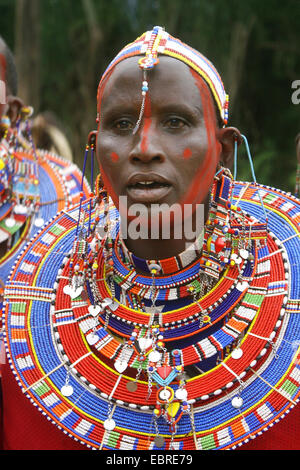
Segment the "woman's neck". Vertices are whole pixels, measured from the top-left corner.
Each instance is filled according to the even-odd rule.
[[[198,239],[204,228],[204,224],[207,219],[208,214],[209,204],[206,202],[202,207],[202,216],[193,212],[192,219],[188,221],[184,219],[180,232],[173,230],[167,230],[167,237],[160,229],[159,234],[156,238],[151,237],[151,231],[149,228],[147,237],[134,238],[130,237],[130,230],[126,230],[126,237],[123,241],[130,252],[140,258],[147,260],[155,260],[164,259],[176,256],[183,252],[187,249]],[[186,226],[187,226],[191,229],[185,230]],[[177,236],[179,232],[181,235]]]

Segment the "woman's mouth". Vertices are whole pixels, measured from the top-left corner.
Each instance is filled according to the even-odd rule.
[[[129,183],[127,186],[127,193],[131,200],[135,202],[146,203],[157,203],[164,198],[170,191],[172,186],[167,180],[159,175],[145,175],[137,174],[129,179]]]

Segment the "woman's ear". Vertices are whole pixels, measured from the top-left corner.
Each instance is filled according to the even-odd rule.
[[[220,143],[222,148],[220,156],[220,160],[226,168],[232,169],[233,165],[234,155],[234,144],[235,140],[239,146],[243,140],[240,132],[237,128],[233,127],[227,127],[218,129],[217,134],[217,138]]]
[[[11,126],[14,127],[18,118],[20,114],[21,109],[25,106],[21,98],[12,95],[8,95],[7,98],[7,104],[8,108],[6,113],[10,119],[11,123]]]

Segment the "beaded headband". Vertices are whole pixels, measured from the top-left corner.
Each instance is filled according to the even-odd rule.
[[[228,121],[228,112],[229,96],[226,94],[222,80],[214,65],[202,54],[179,40],[173,37],[162,28],[156,25],[152,31],[148,31],[143,34],[134,41],[123,48],[111,62],[105,71],[100,81],[98,89],[98,99],[100,89],[103,81],[114,67],[123,60],[129,57],[146,54],[138,62],[144,73],[155,66],[159,61],[158,55],[160,54],[169,56],[179,60],[185,63],[197,72],[204,80],[207,84],[211,92],[216,103],[219,115],[225,125]],[[144,97],[148,90],[148,85],[145,79],[142,86],[142,93]]]

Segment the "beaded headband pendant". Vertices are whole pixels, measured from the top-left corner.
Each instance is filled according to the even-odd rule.
[[[121,61],[134,56],[145,55],[137,62],[143,71],[143,79],[142,89],[143,99],[141,108],[140,119],[143,112],[143,104],[145,101],[145,96],[148,90],[147,72],[159,63],[158,54],[172,57],[185,63],[199,74],[204,80],[208,86],[216,103],[218,111],[218,115],[226,126],[228,122],[228,117],[229,97],[225,90],[222,80],[218,72],[214,66],[204,55],[181,41],[175,38],[168,33],[160,26],[155,26],[152,31],[148,31],[139,37],[133,42],[124,47],[111,62],[102,76],[98,88],[98,93],[97,98],[99,110],[100,91],[104,81],[113,68]],[[137,126],[140,121],[138,119]],[[138,127],[136,126],[135,132]]]
[[[142,103],[140,112],[138,120],[133,131],[134,135],[139,128],[143,115],[144,111],[146,96],[149,89],[147,78],[147,71],[151,69],[160,62],[157,56],[158,49],[162,36],[163,31],[160,27],[155,27],[151,33],[150,37],[149,42],[145,41],[146,48],[145,57],[141,58],[138,62],[140,67],[143,71],[142,94]]]

